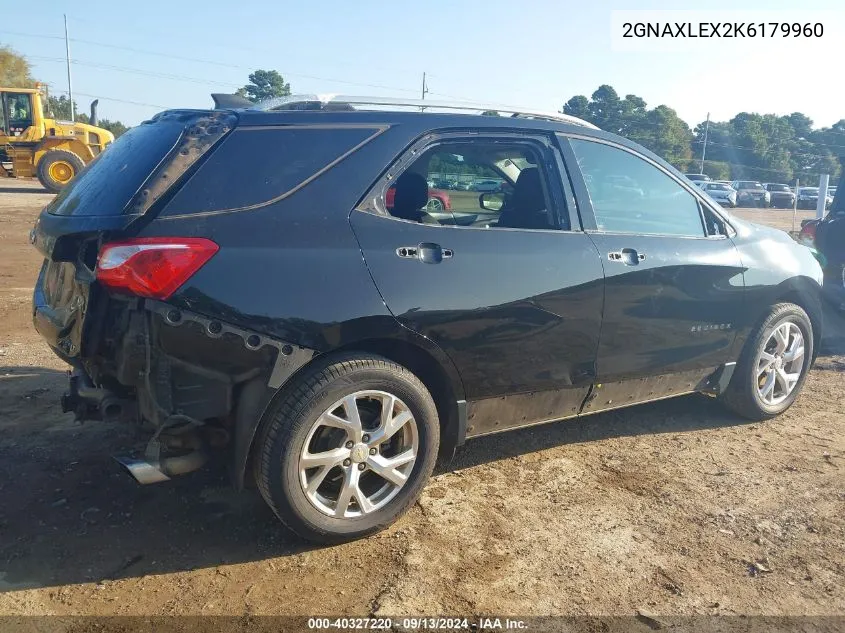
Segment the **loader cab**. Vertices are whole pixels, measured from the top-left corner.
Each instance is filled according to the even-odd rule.
[[[0,120],[4,136],[15,137],[21,136],[27,128],[31,127],[35,122],[35,101],[33,91],[13,91],[1,90],[0,95],[0,104],[2,104],[2,120]]]

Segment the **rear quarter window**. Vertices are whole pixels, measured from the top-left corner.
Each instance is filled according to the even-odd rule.
[[[47,213],[65,216],[102,216],[121,215],[135,193],[162,160],[174,147],[184,131],[184,121],[174,118],[166,120],[147,122],[130,129],[93,160],[54,199],[46,208]]]
[[[162,214],[170,216],[188,214],[247,210],[275,202],[297,191],[381,132],[383,127],[302,127],[247,127],[235,129],[221,144],[169,203]]]

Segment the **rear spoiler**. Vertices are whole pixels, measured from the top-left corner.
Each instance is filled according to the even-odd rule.
[[[215,109],[242,109],[251,107],[255,105],[253,102],[245,98],[235,94],[217,93],[213,93],[211,96],[214,102]]]

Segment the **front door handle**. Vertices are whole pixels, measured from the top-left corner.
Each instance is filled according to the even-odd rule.
[[[453,257],[453,251],[450,249],[442,248],[439,244],[431,243],[421,243],[416,246],[404,246],[396,249],[396,254],[401,258],[416,259],[424,263],[433,264],[439,264],[443,259],[447,259]]]
[[[642,253],[638,253],[636,249],[630,248],[624,248],[619,251],[611,252],[608,253],[608,259],[613,262],[617,262],[629,266],[637,265],[646,258],[646,255]]]

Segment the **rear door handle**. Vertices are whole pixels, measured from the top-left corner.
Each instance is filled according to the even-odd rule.
[[[613,262],[621,263],[625,265],[632,266],[637,265],[646,258],[646,255],[642,253],[638,253],[636,249],[630,248],[624,248],[619,251],[611,252],[608,253],[608,259]]]
[[[453,257],[453,251],[450,249],[442,248],[439,244],[431,243],[421,243],[416,246],[404,246],[396,249],[396,254],[401,258],[416,259],[424,263],[433,264],[439,264],[443,259],[447,259]]]

